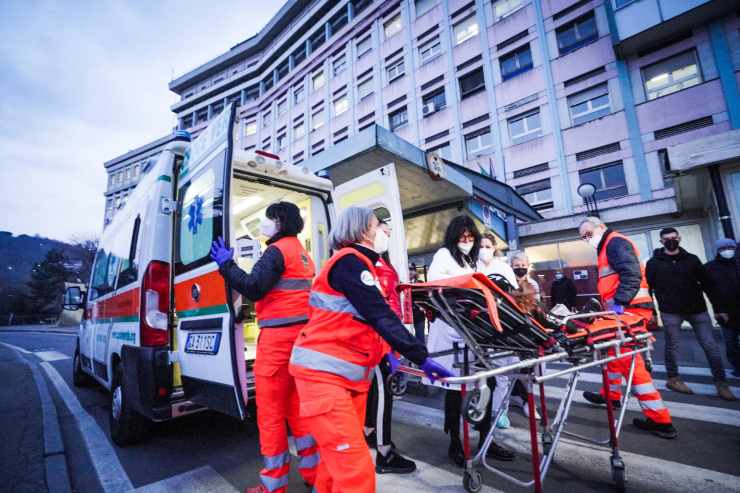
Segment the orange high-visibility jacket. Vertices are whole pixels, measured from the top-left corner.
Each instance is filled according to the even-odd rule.
[[[368,390],[374,367],[378,364],[389,348],[373,328],[367,323],[343,294],[333,289],[329,282],[329,273],[336,262],[347,255],[355,255],[364,262],[371,277],[366,281],[378,284],[378,277],[374,266],[369,259],[353,248],[343,248],[333,255],[325,265],[314,282],[310,295],[310,320],[300,332],[292,351],[290,372],[296,377],[336,384],[356,391],[363,392]]]
[[[639,257],[639,251],[634,243],[628,238],[620,233],[612,231],[608,234],[598,255],[597,265],[598,269],[598,279],[597,288],[604,304],[608,303],[614,299],[620,283],[619,274],[610,267],[607,257],[607,247],[610,241],[615,238],[621,238],[629,242],[634,250],[637,257]],[[644,265],[640,264],[641,278],[639,290],[628,306],[625,306],[625,310],[642,316],[648,321],[652,318],[654,305],[649,290],[645,275]]]
[[[285,269],[278,283],[261,299],[255,303],[255,310],[258,321],[258,325],[261,329],[283,327],[307,323],[309,316],[309,295],[315,271],[314,265],[310,257],[297,237],[293,236],[283,238],[272,244],[280,250],[284,260]]]

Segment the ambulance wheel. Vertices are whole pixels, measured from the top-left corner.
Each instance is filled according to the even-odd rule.
[[[476,470],[471,470],[469,471],[465,470],[463,478],[463,485],[465,490],[470,493],[479,493],[482,489],[482,481],[480,472]]]
[[[81,360],[79,352],[79,344],[75,350],[73,361],[73,385],[76,387],[86,387],[90,385],[92,381],[90,377],[86,374],[82,368],[81,364]]]
[[[111,389],[111,408],[109,416],[109,424],[112,441],[117,445],[122,446],[131,445],[141,441],[144,437],[148,429],[149,421],[133,409],[125,399],[123,389],[123,383],[121,365],[119,364],[114,369],[113,383]]]
[[[463,403],[463,416],[466,421],[472,424],[477,424],[481,422],[485,415],[485,407],[481,408],[480,404],[481,394],[480,389],[472,389],[466,393]]]
[[[407,383],[406,379],[404,375],[400,373],[390,374],[388,378],[387,383],[393,396],[400,396],[406,393],[407,389]]]

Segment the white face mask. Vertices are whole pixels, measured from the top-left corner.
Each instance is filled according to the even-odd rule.
[[[374,244],[373,248],[377,253],[382,254],[388,251],[390,238],[388,234],[382,229],[378,228],[375,235],[374,240]]]
[[[479,251],[479,259],[483,262],[487,263],[491,261],[494,256],[493,249],[481,248]]]
[[[599,243],[600,243],[603,236],[603,233],[598,233],[594,232],[593,236],[590,237],[588,241],[591,246],[596,249],[598,249]]]
[[[272,238],[277,232],[277,225],[272,219],[266,218],[260,222],[260,233],[268,238]]]
[[[735,250],[731,249],[724,249],[720,251],[719,250],[719,255],[722,257],[726,259],[730,259],[734,258],[735,254]]]
[[[474,242],[459,242],[457,245],[458,248],[463,254],[468,255],[472,249],[474,244]]]

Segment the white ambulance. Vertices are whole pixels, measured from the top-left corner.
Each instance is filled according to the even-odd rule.
[[[84,308],[73,365],[75,386],[95,381],[111,391],[110,432],[115,443],[123,446],[145,438],[148,424],[209,408],[242,419],[248,416],[247,406],[253,395],[252,364],[255,356],[256,328],[252,307],[228,287],[208,254],[213,240],[222,235],[230,245],[237,246],[237,263],[248,272],[259,255],[258,225],[268,205],[281,199],[298,204],[306,225],[300,237],[318,267],[330,256],[327,238],[334,205],[362,204],[385,209],[394,218],[402,215],[394,164],[379,167],[334,189],[331,182],[296,166],[286,166],[277,156],[263,151],[245,152],[233,148],[234,108],[230,105],[191,143],[187,134],[169,144],[161,154],[147,162],[140,183],[102,234],[86,297],[78,303],[67,302],[66,309]],[[407,272],[403,225],[401,220],[394,228],[391,255],[401,273]],[[356,193],[369,187],[375,193]]]

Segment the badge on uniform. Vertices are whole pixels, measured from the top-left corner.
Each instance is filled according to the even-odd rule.
[[[365,285],[370,286],[375,286],[376,284],[375,279],[371,273],[366,270],[362,272],[361,276],[361,280]]]

